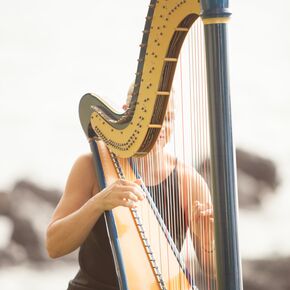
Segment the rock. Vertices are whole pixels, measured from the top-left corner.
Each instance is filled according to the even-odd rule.
[[[23,180],[16,183],[13,190],[10,193],[0,192],[0,214],[8,219],[12,225],[12,232],[11,237],[6,237],[10,240],[6,248],[2,247],[0,256],[3,258],[4,264],[14,264],[17,260],[17,253],[25,252],[25,255],[20,255],[18,256],[35,262],[43,261],[47,259],[46,251],[44,247],[45,243],[44,239],[46,228],[52,213],[61,195],[59,191],[55,190],[46,190],[28,181]],[[11,245],[14,245],[12,249],[21,249],[21,251],[14,251],[15,255],[12,254],[11,249]]]
[[[43,241],[39,237],[31,222],[27,219],[19,218],[15,215],[13,220],[14,224],[14,228],[12,236],[12,240],[23,247],[26,251],[28,259],[34,261],[41,261],[44,259],[43,250],[42,251],[43,245]]]
[[[279,184],[279,180],[276,167],[273,161],[269,159],[262,157],[257,154],[251,153],[252,152],[247,152],[241,149],[237,149],[236,152],[237,166],[239,170],[243,172],[260,182],[263,182],[273,190],[275,190]]]
[[[16,183],[14,187],[13,192],[22,191],[27,191],[43,200],[44,201],[48,202],[54,207],[55,207],[59,200],[61,196],[61,192],[59,190],[53,189],[44,189],[33,183],[29,181],[25,180],[21,180]]]
[[[285,257],[281,258],[277,258],[256,260],[249,260],[243,261],[243,272],[244,290],[274,290],[290,290],[290,257]]]
[[[0,267],[5,267],[9,266],[18,265],[28,260],[26,249],[25,251],[25,248],[12,241],[5,249],[0,249]]]
[[[279,179],[276,166],[272,160],[265,158],[253,153],[247,152],[241,149],[236,149],[237,171],[237,178],[238,192],[239,204],[240,208],[247,208],[259,206],[266,194],[273,193],[276,189],[279,184]],[[210,176],[210,168],[209,161],[210,160],[206,159],[198,165],[198,170],[203,176],[203,172],[207,172],[207,176]],[[208,177],[207,182],[210,183],[210,179]]]
[[[24,260],[32,262],[43,262],[48,261],[48,258],[45,247],[45,236],[48,223],[61,195],[60,191],[52,189],[53,190],[43,189],[27,180],[18,181],[11,192],[5,193],[0,192],[0,214],[8,220],[11,225],[12,231],[7,238],[9,243],[5,242],[0,250],[1,265],[14,265],[14,264]],[[71,262],[72,261],[76,261],[76,252],[59,259],[60,260]],[[6,233],[2,231],[4,235]]]
[[[10,211],[11,204],[10,195],[6,192],[0,192],[0,215],[8,215]]]
[[[14,225],[11,219],[6,216],[2,215],[0,215],[0,250],[7,248],[10,242],[12,236]]]

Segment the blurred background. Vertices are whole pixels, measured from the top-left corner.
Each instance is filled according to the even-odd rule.
[[[119,110],[124,102],[128,87],[134,78],[143,28],[149,1],[86,1],[0,0],[0,139],[0,285],[3,290],[31,290],[66,289],[68,281],[77,273],[76,253],[57,260],[48,260],[44,248],[44,234],[52,212],[63,190],[69,170],[77,156],[90,150],[80,125],[78,117],[78,104],[81,96],[89,91],[104,97]],[[243,1],[231,0],[232,16],[229,34],[232,102],[234,134],[237,154],[240,213],[239,221],[241,254],[243,259],[244,289],[290,289],[290,229],[288,224],[290,219],[290,167],[290,138],[288,134],[290,121],[290,90],[289,86],[290,50],[289,18],[290,2],[283,0],[275,0],[275,7],[270,0]]]

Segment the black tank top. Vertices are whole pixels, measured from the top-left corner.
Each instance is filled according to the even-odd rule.
[[[79,261],[80,269],[74,279],[69,282],[68,290],[119,290],[118,282],[117,278],[112,254],[106,228],[104,216],[101,216],[80,248],[79,255]],[[174,229],[174,225],[178,225],[177,220],[172,220],[169,213],[173,210],[173,206],[177,217],[184,216],[184,212],[180,208],[177,171],[175,167],[171,174],[160,184],[153,186],[147,186],[148,191],[150,192],[163,219],[169,230],[170,231],[178,249],[180,250],[186,233],[186,229],[176,231]],[[161,199],[157,194],[162,188],[163,196]]]
[[[157,185],[151,186],[147,186],[148,191],[150,192],[153,199],[163,219],[165,224],[170,232],[173,239],[178,250],[180,251],[186,234],[186,228],[183,226],[179,226],[181,220],[185,220],[185,214],[183,210],[180,205],[179,191],[177,170],[175,165],[175,167],[169,176],[161,183]]]

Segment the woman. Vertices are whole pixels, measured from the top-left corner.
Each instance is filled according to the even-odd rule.
[[[94,290],[119,289],[118,283],[103,214],[105,210],[110,210],[118,206],[134,207],[145,198],[140,186],[141,180],[133,182],[126,180],[118,180],[104,189],[100,190],[95,174],[92,154],[87,154],[78,158],[72,168],[62,197],[53,215],[47,230],[47,250],[50,257],[55,258],[65,255],[80,247],[79,258],[80,270],[74,279],[70,282],[68,290],[78,290],[83,289]],[[214,254],[213,229],[213,217],[209,191],[203,179],[192,168],[186,167],[164,151],[163,148],[169,140],[174,116],[173,102],[169,101],[163,128],[153,149],[145,158],[136,160],[137,166],[144,169],[142,179],[155,200],[157,207],[161,206],[158,197],[155,193],[161,187],[166,201],[161,204],[169,204],[173,201],[182,215],[186,216],[191,234],[201,263],[202,268],[213,270],[212,258]],[[186,229],[181,233],[171,235],[180,251],[186,234]],[[169,215],[161,212],[165,222],[171,232],[173,222]],[[130,93],[126,103],[130,103]],[[163,166],[156,166],[162,161]],[[170,186],[172,190],[164,190]],[[192,181],[190,187],[188,180]],[[127,110],[127,104],[123,107]],[[150,175],[145,173],[150,171]]]

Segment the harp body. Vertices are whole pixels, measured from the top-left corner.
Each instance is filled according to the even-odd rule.
[[[111,228],[111,234],[117,243],[112,245],[115,256],[119,255],[116,251],[122,252],[122,263],[119,259],[116,263],[117,272],[119,272],[119,279],[123,289],[153,289],[173,289],[177,285],[181,285],[183,290],[195,289],[190,284],[182,267],[178,262],[174,249],[168,248],[167,257],[155,255],[158,251],[160,244],[167,246],[168,242],[167,233],[163,231],[149,202],[146,198],[141,209],[146,212],[146,218],[142,218],[142,214],[138,213],[138,209],[130,209],[123,207],[118,207],[112,210],[114,219],[110,221],[110,216],[107,215],[107,220],[114,229]],[[104,171],[104,180],[107,186],[121,178],[120,174],[111,158],[111,155],[103,142],[99,141],[93,145],[98,152],[103,167],[98,169]],[[134,181],[136,177],[127,159],[120,159],[118,164],[127,180]],[[150,226],[151,236],[150,245],[146,236],[149,231]],[[126,273],[126,277],[122,277],[122,272]],[[161,275],[160,267],[164,269]]]
[[[229,17],[228,2],[224,0],[204,0],[201,5],[198,0],[166,0],[160,1],[152,0],[150,4],[144,30],[132,99],[128,110],[120,115],[98,97],[87,93],[81,100],[79,109],[81,124],[91,144],[91,148],[95,158],[96,170],[101,187],[105,187],[121,177],[135,181],[136,177],[127,158],[134,156],[141,157],[147,154],[153,146],[161,129],[164,118],[179,53],[187,33],[191,26],[201,15],[205,26],[205,38],[207,62],[208,97],[210,124],[212,167],[212,189],[214,193],[215,232],[218,290],[242,290],[238,244],[236,212],[235,156],[232,141],[229,87],[227,66],[226,23]],[[142,219],[136,210],[119,207],[105,214],[110,239],[121,290],[148,289],[197,289],[193,280],[177,253],[171,238],[152,204],[149,195],[144,204],[147,215],[146,219]],[[166,260],[153,254],[160,245],[168,248],[169,253]],[[147,231],[153,231],[152,238],[148,247],[146,236]]]

